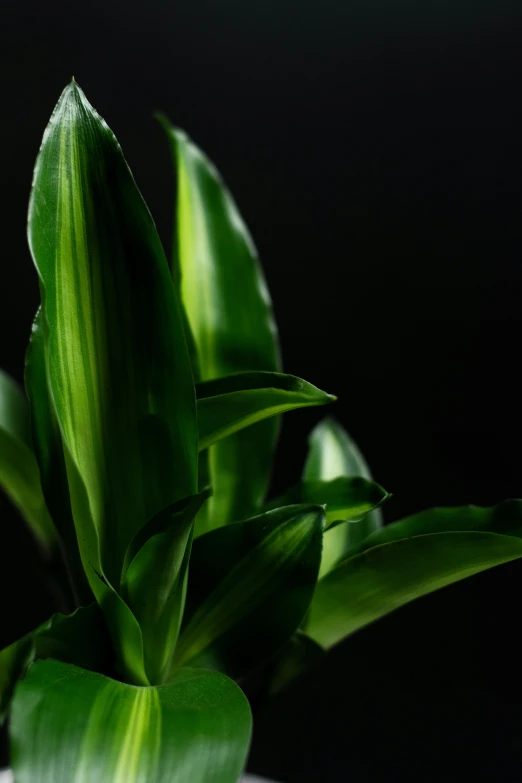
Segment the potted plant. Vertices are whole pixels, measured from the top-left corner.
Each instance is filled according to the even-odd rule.
[[[113,134],[74,81],[63,92],[45,133],[35,169],[28,219],[29,244],[40,282],[41,301],[27,350],[24,392],[5,374],[0,375],[0,481],[39,540],[59,596],[60,610],[38,629],[0,652],[0,714],[8,720],[15,783],[67,783],[81,781],[236,783],[245,766],[251,735],[251,713],[246,693],[275,694],[344,637],[419,596],[480,571],[522,556],[522,501],[507,501],[493,508],[433,509],[383,527],[380,508],[389,495],[372,479],[364,459],[342,426],[327,417],[312,432],[302,481],[278,498],[266,500],[280,414],[291,409],[329,404],[334,398],[303,380],[282,373],[277,334],[270,300],[251,238],[216,169],[186,135],[160,118],[172,149],[177,174],[174,249],[168,264],[153,222]]]

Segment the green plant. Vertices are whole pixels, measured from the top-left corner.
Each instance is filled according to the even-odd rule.
[[[335,399],[305,381],[281,373],[277,336],[270,301],[250,236],[215,168],[186,136],[161,119],[171,145],[177,173],[177,200],[173,258],[169,268],[152,220],[113,135],[74,82],[63,93],[48,125],[36,165],[29,211],[29,242],[40,283],[42,305],[35,319],[26,361],[25,394],[6,375],[0,375],[0,481],[40,541],[62,597],[63,611],[0,653],[0,713],[9,714],[12,762],[18,783],[68,783],[75,781],[235,783],[244,768],[252,721],[248,701],[236,683],[257,671],[268,694],[277,692],[341,638],[414,598],[489,567],[522,556],[522,503],[510,500],[493,508],[433,509],[383,528],[380,509],[388,494],[372,480],[363,457],[338,423],[327,418],[314,429],[301,483],[276,500],[265,502],[281,412],[328,403]]]

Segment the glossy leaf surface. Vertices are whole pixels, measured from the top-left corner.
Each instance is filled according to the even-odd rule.
[[[280,367],[277,334],[268,292],[253,242],[235,203],[214,166],[186,135],[163,120],[171,145],[177,173],[177,207],[173,254],[173,277],[180,290],[197,355],[197,378],[204,381],[243,371],[277,371]],[[267,490],[278,425],[276,419],[257,424],[246,433],[240,432],[211,448],[208,457],[213,494],[197,519],[200,532],[253,515]]]
[[[360,450],[345,430],[335,419],[327,417],[316,426],[309,436],[309,451],[303,474],[304,481],[327,481],[342,477],[361,477],[368,480],[372,478],[369,468]],[[320,577],[328,573],[335,564],[345,556],[369,534],[382,526],[382,512],[377,508],[369,513],[361,520],[353,524],[342,526],[329,530],[324,537]]]
[[[522,557],[522,539],[518,537],[522,520],[522,502],[509,505],[509,523],[498,507],[491,509],[462,509],[462,522],[459,521],[458,509],[451,510],[446,526],[454,525],[455,531],[413,534],[408,538],[401,538],[369,548],[345,560],[320,581],[315,592],[305,630],[312,638],[325,647],[330,647],[348,635],[414,599],[496,565]],[[443,529],[442,510],[436,510],[433,526]],[[495,529],[499,514],[502,519],[499,533],[487,531]],[[428,530],[430,512],[425,512],[424,529]],[[474,516],[477,530],[465,526]]]
[[[41,283],[50,388],[65,448],[73,510],[83,560],[92,585],[95,581],[92,571],[101,561],[103,574],[113,586],[118,586],[125,551],[136,530],[159,509],[196,491],[197,473],[197,438],[193,381],[179,309],[155,226],[113,134],[74,82],[62,94],[45,133],[35,169],[29,213],[29,242]],[[88,516],[80,505],[87,502],[94,530],[89,530]],[[81,480],[86,497],[75,497]],[[99,540],[99,556],[93,552]]]
[[[12,762],[17,783],[153,783],[236,783],[244,766],[250,738],[251,720],[248,702],[238,687],[222,674],[188,669],[178,671],[170,684],[156,688],[137,688],[55,660],[33,663],[26,678],[18,685],[13,704],[11,731]]]
[[[200,494],[179,502],[159,513],[140,530],[132,543],[129,554],[129,564],[126,570],[123,588],[125,597],[140,625],[144,643],[145,666],[149,680],[153,683],[163,683],[169,670],[179,631],[185,602],[187,573],[191,549],[194,519],[206,498],[207,494]]]
[[[328,404],[335,401],[335,397],[322,391],[311,384],[295,376],[268,372],[248,372],[236,374],[215,380],[197,384],[196,389],[200,449],[205,449],[220,440],[229,436],[235,432],[262,420],[294,409]],[[255,432],[251,449],[256,447]]]
[[[297,505],[268,512],[252,519],[224,527],[200,537],[194,542],[190,566],[186,614],[175,657],[175,665],[193,665],[222,670],[234,677],[241,676],[273,654],[286,642],[298,627],[308,608],[316,582],[320,561],[324,512],[321,507]]]
[[[47,549],[53,546],[55,535],[54,526],[48,511],[42,490],[39,470],[32,447],[30,428],[30,413],[27,401],[23,393],[9,376],[0,370],[0,484],[26,520],[39,541]]]

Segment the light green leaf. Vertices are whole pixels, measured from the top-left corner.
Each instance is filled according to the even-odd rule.
[[[178,671],[170,684],[156,688],[134,687],[64,663],[48,660],[33,664],[25,680],[20,683],[15,693],[11,724],[12,763],[17,783],[174,783],[237,783],[246,760],[251,730],[251,716],[247,700],[238,687],[221,673],[187,669]]]
[[[355,631],[414,599],[491,567],[522,557],[522,501],[511,501],[489,509],[465,508],[425,512],[416,523],[414,517],[397,524],[409,538],[390,537],[390,542],[373,546],[345,560],[319,582],[311,605],[305,629],[306,633],[327,649]],[[446,532],[430,532],[438,529]]]
[[[145,666],[149,680],[154,683],[163,683],[168,674],[178,635],[185,603],[187,574],[192,542],[194,517],[210,493],[202,493],[179,502],[159,513],[140,530],[131,545],[127,558],[129,562],[123,584],[123,594],[140,625],[144,643]]]
[[[46,505],[41,486],[39,470],[32,448],[30,428],[30,415],[28,403],[23,393],[8,375],[0,370],[0,485],[18,508],[42,546],[48,550],[53,546],[55,538],[54,526]]]
[[[197,355],[197,379],[205,381],[244,371],[278,371],[280,367],[277,333],[268,292],[253,242],[234,201],[214,166],[187,136],[162,119],[170,141],[177,172],[177,207],[173,254],[173,278],[180,291]],[[258,423],[246,433],[240,432],[212,447],[209,452],[209,479],[214,493],[198,517],[198,531],[202,532],[252,515],[260,505],[267,490],[278,425],[277,419]]]
[[[220,528],[196,539],[191,555],[186,613],[173,664],[180,666],[187,664],[222,670],[234,677],[241,676],[276,652],[297,629],[307,610],[313,594],[320,562],[324,512],[321,507],[297,505],[271,511],[249,520]]]
[[[269,372],[243,372],[218,379],[197,384],[196,389],[200,449],[205,449],[223,438],[227,438],[231,434],[262,420],[294,409],[328,404],[336,400],[334,396],[326,393],[311,384],[295,376]],[[255,448],[255,438],[251,447]]]
[[[41,284],[50,389],[64,445],[73,511],[83,561],[92,587],[96,594],[94,568],[118,590],[125,552],[135,532],[158,510],[197,491],[197,433],[193,381],[179,308],[155,226],[113,134],[74,82],[64,90],[45,133],[35,169],[29,212],[29,242]],[[81,480],[86,494],[83,498],[73,497]]]
[[[361,477],[368,480],[373,479],[368,466],[358,447],[341,425],[333,418],[327,417],[316,426],[309,436],[309,451],[303,474],[304,481],[328,481],[341,477]],[[377,508],[353,524],[335,527],[327,532],[324,537],[320,579],[329,572],[333,567],[368,535],[382,526],[382,512]]]

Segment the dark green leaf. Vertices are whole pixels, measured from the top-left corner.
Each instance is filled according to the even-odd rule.
[[[395,540],[368,549],[344,561],[319,582],[312,602],[305,629],[308,634],[327,649],[355,631],[414,599],[491,567],[522,557],[522,539],[514,536],[522,522],[522,502],[511,508],[512,535],[503,535],[492,532],[449,532],[431,533]],[[483,525],[482,531],[494,526],[498,509],[477,509],[477,524]],[[458,527],[457,514],[452,521]],[[462,516],[466,519],[466,508]]]
[[[55,537],[54,527],[43,496],[38,466],[32,449],[30,429],[30,413],[26,398],[13,380],[0,370],[0,485],[18,508],[45,549],[50,549],[53,545]]]
[[[248,703],[238,686],[220,673],[186,669],[178,671],[170,684],[156,688],[136,688],[61,662],[49,660],[32,664],[26,679],[19,684],[14,697],[11,726],[12,762],[17,783],[106,783],[237,783],[246,759],[251,731],[251,718]]]
[[[506,500],[492,507],[479,507],[471,505],[460,507],[443,507],[429,509],[388,525],[374,532],[357,547],[353,554],[357,554],[366,549],[401,539],[420,535],[447,532],[465,532],[469,531],[484,532],[489,532],[522,538],[522,500]]]
[[[162,119],[168,135],[177,169],[177,208],[174,244],[173,277],[180,291],[197,353],[198,380],[204,381],[243,371],[277,371],[280,367],[277,334],[268,292],[253,242],[234,201],[213,165],[185,134]],[[198,517],[198,530],[202,532],[254,514],[267,490],[278,425],[276,419],[257,424],[246,433],[240,432],[212,447],[209,454],[210,483],[213,487],[213,495]]]
[[[364,518],[369,512],[382,504],[389,496],[384,489],[377,484],[361,477],[353,478],[338,478],[328,481],[318,481],[306,480],[287,491],[284,495],[273,500],[264,508],[274,508],[293,503],[301,503],[326,504],[326,531],[340,523],[347,521],[356,523]]]
[[[28,635],[13,643],[6,648],[0,650],[0,727],[5,719],[17,681],[23,674],[33,659],[34,653],[34,647],[31,635]]]
[[[196,386],[200,450],[204,449],[237,431],[262,420],[294,409],[322,405],[333,402],[336,398],[295,376],[269,372],[247,372],[239,373],[216,380],[200,383]],[[255,440],[251,447],[255,448]]]
[[[316,426],[309,436],[309,451],[303,474],[304,481],[319,480],[327,481],[342,477],[361,477],[368,480],[372,478],[368,465],[358,447],[341,425],[333,418],[327,417]],[[328,573],[331,569],[369,534],[382,526],[382,513],[378,507],[353,524],[339,526],[329,530],[324,537],[320,578]]]
[[[56,614],[34,631],[14,642],[8,647],[0,651],[0,724],[8,707],[17,680],[24,675],[29,665],[36,659],[55,658],[64,662],[74,663],[87,669],[106,672],[111,656],[110,643],[101,611],[95,603],[88,607],[78,609],[70,615]]]
[[[208,495],[203,493],[179,502],[159,513],[139,531],[130,548],[123,587],[125,598],[139,623],[143,635],[145,663],[148,678],[153,683],[163,683],[168,674],[180,627],[185,601],[187,572],[192,540],[194,518]]]
[[[320,561],[324,512],[321,507],[300,505],[274,510],[249,520],[221,528],[198,538],[193,545],[190,567],[186,614],[173,663],[179,666],[187,664],[219,669],[235,677],[243,675],[278,650],[296,630],[308,608],[316,582]]]
[[[193,381],[179,308],[155,226],[112,132],[88,102],[74,81],[63,93],[48,125],[36,164],[29,213],[29,241],[41,283],[50,389],[64,443],[74,517],[84,565],[96,594],[94,569],[117,589],[126,548],[136,531],[158,510],[197,491],[197,433]],[[86,494],[81,499],[74,497],[81,479]],[[90,513],[79,507],[87,502]]]
[[[55,525],[60,546],[60,551],[66,565],[74,606],[82,604],[87,605],[92,601],[92,593],[89,588],[82,565],[72,513],[61,434],[49,391],[47,372],[45,337],[43,332],[42,313],[40,308],[34,321],[29,346],[26,354],[25,377],[25,384],[31,410],[31,428],[35,454],[40,469],[41,481],[45,499]]]

